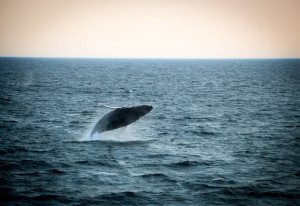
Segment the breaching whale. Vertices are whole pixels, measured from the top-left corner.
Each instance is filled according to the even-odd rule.
[[[136,121],[143,116],[150,112],[153,108],[152,106],[146,105],[140,105],[142,106],[124,107],[118,108],[108,113],[101,118],[95,125],[91,132],[90,136],[93,136],[96,132],[99,133],[112,130],[119,128],[124,127]]]

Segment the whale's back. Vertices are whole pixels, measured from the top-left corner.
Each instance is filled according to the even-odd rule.
[[[117,129],[121,127],[124,127],[138,120],[138,119],[146,114],[151,111],[152,107],[153,106],[149,106],[143,105],[142,106],[134,107],[125,107],[116,109],[103,116],[96,124],[92,130],[91,135],[91,136],[97,132],[99,133],[112,130]]]
[[[91,136],[97,132],[100,133],[105,131],[109,131],[115,129],[126,126],[131,123],[133,122],[133,112],[131,108],[119,108],[115,110],[110,112],[102,117],[96,124],[92,130],[91,135]],[[135,122],[137,120],[136,118]]]

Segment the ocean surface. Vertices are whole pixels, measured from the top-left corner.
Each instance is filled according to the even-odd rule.
[[[300,205],[299,179],[300,175],[300,98],[300,59],[250,60],[197,60],[79,59],[0,58],[0,205],[254,205]],[[94,124],[104,115],[112,110],[102,106],[123,107],[140,105],[143,104],[153,105],[153,110],[136,122],[124,128],[102,133],[90,139],[89,134]]]

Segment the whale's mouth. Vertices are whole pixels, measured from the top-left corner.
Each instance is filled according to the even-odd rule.
[[[143,106],[139,106],[139,110],[140,110],[142,114],[143,112],[143,115],[145,115],[149,113],[153,108],[152,106],[148,105],[141,105]]]
[[[147,104],[146,109],[147,112],[148,110],[147,114],[148,113],[154,108],[152,106],[148,106]]]

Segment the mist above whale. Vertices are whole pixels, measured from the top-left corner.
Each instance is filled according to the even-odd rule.
[[[128,125],[135,122],[142,117],[148,113],[153,109],[153,107],[148,105],[143,105],[139,106],[127,107],[118,108],[110,112],[105,115],[96,123],[91,132],[90,136],[94,135],[96,132],[99,133],[116,129],[127,126]]]

